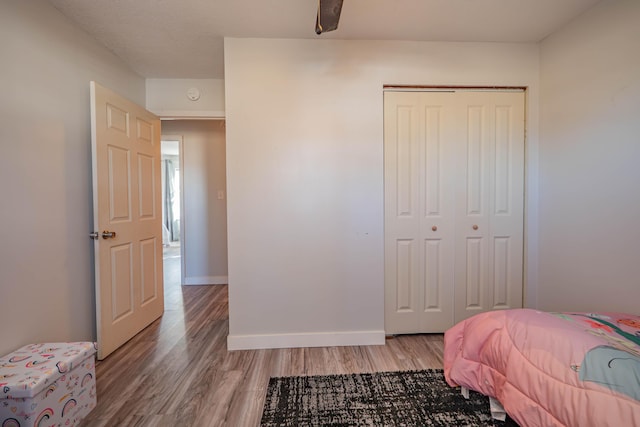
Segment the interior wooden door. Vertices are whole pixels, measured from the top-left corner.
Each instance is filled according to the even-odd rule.
[[[407,333],[443,332],[458,321],[478,312],[501,308],[522,307],[522,278],[524,169],[524,92],[478,92],[450,91],[446,92],[385,92],[385,329],[388,334]]]
[[[98,358],[102,359],[162,315],[164,308],[162,262],[162,250],[160,120],[150,112],[98,84],[91,82],[91,98],[94,214],[96,312]]]

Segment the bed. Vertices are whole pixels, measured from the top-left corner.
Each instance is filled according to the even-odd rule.
[[[549,313],[528,309],[516,309],[482,313],[460,322],[445,333],[444,374],[449,385],[477,391],[498,401],[512,419],[522,426],[617,426],[640,426],[640,316],[617,313]]]

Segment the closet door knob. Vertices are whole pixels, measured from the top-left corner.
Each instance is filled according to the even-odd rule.
[[[432,226],[432,231],[435,231],[433,232],[437,231],[437,226],[433,225],[435,226]]]
[[[473,230],[478,230],[479,226],[478,228],[478,225],[473,224],[475,225],[472,226]]]

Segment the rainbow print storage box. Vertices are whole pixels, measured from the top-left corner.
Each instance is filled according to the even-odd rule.
[[[95,361],[96,344],[89,342],[77,342],[75,343],[49,343],[28,345],[6,356],[0,358],[0,427],[27,427],[74,426],[96,406]]]

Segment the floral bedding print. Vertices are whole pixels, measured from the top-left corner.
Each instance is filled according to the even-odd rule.
[[[640,401],[640,319],[624,314],[572,313],[551,313],[566,320],[584,323],[586,332],[602,337],[608,343],[593,348],[587,352],[581,366],[577,367],[581,380],[594,382],[634,398]]]
[[[527,309],[518,309],[482,313],[459,323],[446,332],[444,363],[446,381],[452,386],[464,386],[499,400],[511,417],[523,426],[635,426],[640,424],[640,316],[619,313],[548,313]]]

